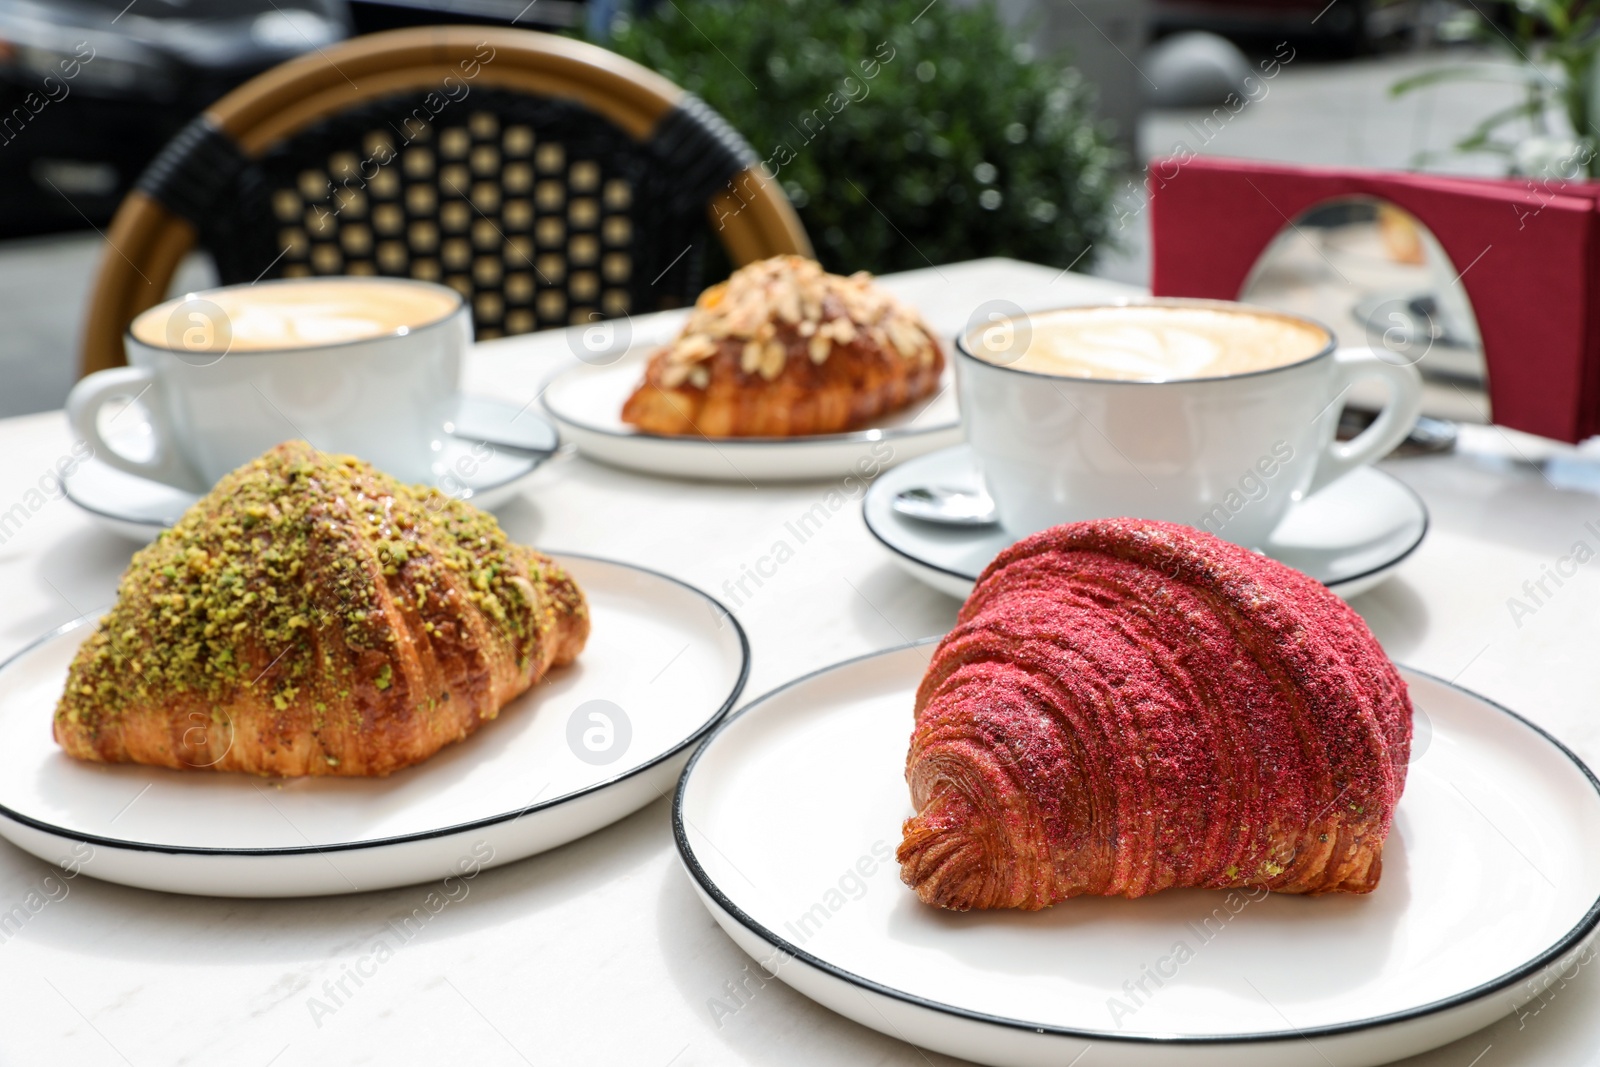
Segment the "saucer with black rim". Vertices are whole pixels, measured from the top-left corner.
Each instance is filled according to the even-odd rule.
[[[521,482],[560,446],[557,431],[541,418],[508,404],[479,397],[460,397],[457,412],[442,439],[434,484],[443,492],[483,508],[495,508],[514,496]],[[131,539],[148,542],[174,523],[198,501],[200,495],[121,470],[92,457],[61,478],[66,497],[106,529]],[[148,445],[148,426],[140,420],[131,420],[114,435],[107,435],[114,447],[126,447],[130,453]]]
[[[1263,549],[1266,554],[1318,580],[1346,600],[1384,581],[1424,539],[1430,518],[1423,500],[1399,479],[1371,467],[1361,467],[1293,506]],[[961,445],[907,461],[875,479],[863,500],[863,517],[871,534],[891,552],[896,563],[913,576],[942,592],[965,599],[981,571],[998,553],[1018,539],[1000,526],[962,527],[935,524],[905,516],[892,508],[895,497],[907,489],[935,487],[968,492],[982,491],[981,475],[970,446]]]
[[[545,413],[566,440],[588,457],[616,467],[671,477],[755,485],[767,482],[838,478],[948,447],[962,438],[953,367],[946,366],[936,392],[874,420],[873,425],[845,432],[774,437],[707,437],[643,432],[621,421],[621,408],[643,377],[648,358],[659,344],[653,343],[635,343],[618,353],[606,353],[569,365],[549,378],[540,394]]]
[[[824,1007],[890,1036],[967,1061],[1003,1067],[1371,1067],[1441,1046],[1503,1018],[1588,962],[1600,912],[1600,784],[1579,757],[1527,719],[1445,680],[1400,667],[1429,743],[1415,745],[1383,858],[1382,882],[1369,894],[1319,897],[1174,888],[1140,898],[1080,896],[1043,910],[950,911],[925,905],[900,880],[894,853],[903,820],[914,813],[904,775],[912,709],[935,646],[932,639],[825,667],[762,696],[719,724],[687,764],[674,800],[673,825],[679,856],[711,918],[764,971]],[[1449,1063],[1464,1067],[1487,1040],[1477,1045]]]
[[[710,595],[677,579],[636,565],[552,551],[584,591],[594,624],[580,656],[513,699],[476,733],[386,777],[258,777],[250,774],[73,759],[51,738],[51,718],[79,647],[97,633],[97,611],[58,628],[0,662],[0,836],[51,865],[76,860],[90,877],[145,889],[209,896],[260,898],[357,893],[465,876],[553,848],[611,824],[668,793],[694,748],[736,703],[750,671],[750,646],[738,620]],[[197,729],[234,730],[224,708]]]

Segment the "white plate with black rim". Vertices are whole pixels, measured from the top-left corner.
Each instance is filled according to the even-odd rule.
[[[546,421],[513,405],[488,398],[461,396],[434,463],[436,487],[449,495],[472,502],[476,506],[492,510],[514,497],[523,481],[561,445],[557,433]],[[200,495],[133,474],[91,457],[78,463],[60,478],[66,497],[103,527],[122,536],[145,543],[152,540],[198,501]],[[131,418],[121,427],[108,427],[107,438],[118,448],[137,455],[150,447],[148,423]]]
[[[1313,577],[1347,600],[1384,581],[1424,541],[1430,521],[1424,501],[1398,478],[1370,467],[1361,467],[1293,506],[1263,549],[1266,554]],[[1018,539],[999,525],[958,527],[919,520],[893,510],[893,498],[909,489],[935,487],[970,493],[983,492],[982,476],[970,446],[960,445],[906,462],[874,480],[862,502],[863,518],[871,534],[892,553],[896,563],[912,576],[947,594],[965,599],[988,562]]]
[[[1405,670],[1419,715],[1414,757],[1384,858],[1382,881],[1370,896],[1302,897],[1175,889],[1136,900],[1079,897],[1040,912],[947,912],[923,904],[900,880],[892,855],[911,809],[904,773],[914,695],[934,646],[925,642],[852,660],[808,675],[753,702],[718,727],[690,760],[675,797],[674,825],[680,856],[712,917],[742,949],[804,995],[870,1028],[937,1051],[1003,1067],[1172,1064],[1193,1067],[1278,1067],[1291,1061],[1353,1067],[1389,1062],[1453,1041],[1513,1011],[1586,951],[1600,916],[1600,783],[1570,751],[1518,715],[1437,678]]]
[[[622,407],[643,377],[647,359],[659,344],[641,344],[588,356],[552,376],[540,393],[545,411],[563,436],[587,456],[615,466],[666,476],[761,485],[766,482],[868,476],[890,465],[955,444],[962,436],[951,368],[947,367],[935,394],[876,420],[872,426],[842,433],[778,437],[709,438],[642,433],[621,420]]]
[[[94,877],[149,889],[214,896],[277,897],[361,892],[428,881],[513,861],[560,845],[606,826],[669,792],[691,749],[734,705],[749,673],[749,646],[736,620],[713,599],[676,579],[626,564],[558,554],[586,594],[592,611],[592,636],[575,664],[556,670],[468,738],[388,778],[265,779],[240,774],[81,762],[63,754],[51,738],[51,718],[73,654],[95,627],[90,617],[57,630],[0,664],[0,835],[49,863],[72,863]]]

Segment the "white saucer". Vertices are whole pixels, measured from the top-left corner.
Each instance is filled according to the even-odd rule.
[[[938,391],[932,396],[882,418],[876,426],[846,433],[786,437],[706,438],[643,434],[620,420],[622,406],[642,378],[646,359],[660,344],[634,344],[611,362],[580,362],[552,376],[542,392],[544,408],[565,439],[592,458],[614,465],[654,474],[739,483],[835,478],[851,474],[869,475],[888,466],[959,442],[962,436],[951,368],[947,366]]]
[[[694,745],[734,704],[748,675],[749,648],[738,622],[710,597],[676,580],[635,566],[558,554],[589,598],[594,628],[576,664],[557,670],[465,741],[447,746],[426,762],[381,779],[262,779],[240,774],[87,763],[65,756],[50,737],[52,716],[73,653],[94,628],[93,616],[56,631],[0,665],[0,835],[48,863],[77,860],[83,872],[108,881],[163,891],[221,896],[274,897],[361,892],[463,875],[462,862],[476,869],[514,861],[588,834],[667,794]]]
[[[515,495],[519,483],[559,446],[558,434],[542,418],[502,402],[476,397],[462,397],[434,468],[441,472],[434,481],[442,491],[485,508],[495,508]],[[172,524],[199,499],[199,495],[128,473],[91,457],[62,479],[67,497],[102,526],[122,536],[146,543]],[[148,426],[132,418],[113,439],[117,447],[136,451]]]
[[[1393,476],[1364,466],[1296,505],[1274,533],[1265,553],[1323,582],[1342,597],[1350,598],[1379,584],[1422,542],[1428,528],[1428,514],[1421,497]],[[902,464],[874,481],[863,499],[863,517],[870,532],[893,553],[894,560],[907,572],[942,592],[965,599],[984,566],[1017,539],[998,526],[960,527],[934,525],[907,517],[891,508],[894,497],[905,489],[934,486],[969,491],[982,489],[981,476],[970,448],[964,444]]]
[[[1078,898],[1039,912],[946,912],[923,904],[899,880],[893,853],[911,808],[904,773],[915,692],[934,646],[927,643],[880,653],[810,674],[748,705],[718,728],[689,762],[675,799],[675,831],[681,857],[713,918],[743,950],[802,994],[870,1028],[949,1055],[1004,1067],[1148,1067],[1279,1067],[1287,1063],[1364,1067],[1436,1048],[1491,1023],[1549,987],[1558,972],[1578,966],[1600,916],[1600,784],[1573,754],[1527,721],[1467,691],[1415,671],[1403,671],[1432,740],[1418,746],[1384,857],[1382,882],[1370,896],[1246,897],[1216,891],[1175,890],[1140,899]]]

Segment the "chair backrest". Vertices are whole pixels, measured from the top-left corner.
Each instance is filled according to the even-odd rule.
[[[246,83],[203,112],[159,154],[114,217],[88,312],[80,368],[83,374],[124,362],[122,335],[134,315],[164,298],[177,264],[197,243],[213,254],[223,284],[286,276],[372,274],[414,277],[450,284],[471,301],[479,339],[689,304],[700,289],[703,250],[714,233],[735,265],[783,252],[810,254],[810,243],[785,195],[744,140],[702,101],[645,68],[596,46],[531,31],[459,27],[428,27],[373,34],[290,61]]]

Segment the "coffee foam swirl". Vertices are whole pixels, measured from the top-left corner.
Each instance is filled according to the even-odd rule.
[[[285,281],[233,287],[177,298],[141,313],[130,326],[131,335],[148,346],[198,352],[294,350],[374,339],[437,323],[461,305],[461,298],[450,290],[400,279],[327,279]]]
[[[1026,350],[1016,359],[992,358],[979,348],[972,349],[977,355],[1019,370],[1060,377],[1153,382],[1223,377],[1276,368],[1311,358],[1327,347],[1331,339],[1324,329],[1301,319],[1248,309],[1160,304],[1068,309],[1031,317],[1031,335]]]

